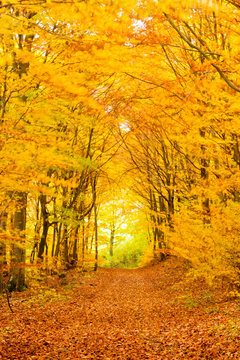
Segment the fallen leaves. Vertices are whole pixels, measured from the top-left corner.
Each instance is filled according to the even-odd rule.
[[[5,299],[1,299],[1,330],[0,339],[2,359],[16,360],[31,359],[63,360],[78,359],[117,359],[121,360],[160,359],[240,359],[240,329],[238,301],[218,302],[220,295],[219,290],[214,292],[209,290],[201,281],[192,281],[186,280],[184,266],[175,257],[163,263],[148,267],[135,270],[107,269],[100,269],[98,273],[86,278],[84,282],[80,280],[68,291],[62,289],[60,294],[51,299],[48,292],[43,302],[43,294],[34,297],[34,301],[25,294],[15,294],[11,300],[14,308],[14,315],[9,312]],[[215,305],[218,311],[206,312],[205,309]],[[191,305],[187,299],[192,299],[197,303],[196,307]],[[24,301],[20,298],[24,296]]]

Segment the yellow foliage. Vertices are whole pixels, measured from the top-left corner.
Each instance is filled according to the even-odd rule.
[[[217,277],[229,276],[234,282],[239,277],[240,255],[238,216],[240,199],[240,150],[239,95],[240,91],[239,32],[240,11],[232,2],[209,0],[160,1],[104,0],[100,6],[94,1],[42,1],[34,3],[19,0],[12,3],[3,1],[0,10],[0,160],[0,209],[7,198],[11,204],[11,217],[18,203],[9,196],[18,192],[26,192],[29,198],[41,198],[42,203],[36,216],[33,205],[29,213],[43,232],[43,208],[51,226],[57,224],[62,232],[69,237],[69,252],[73,252],[74,232],[81,231],[78,235],[78,249],[84,250],[83,242],[91,236],[96,237],[93,213],[98,214],[102,228],[99,232],[99,244],[103,244],[108,238],[102,231],[114,221],[131,236],[144,228],[152,241],[145,257],[152,252],[154,235],[160,248],[169,244],[174,251],[191,262],[196,273],[205,275],[211,282]],[[143,213],[141,221],[135,222],[133,217],[139,217]],[[113,190],[117,185],[121,188],[116,195]],[[120,210],[110,201],[114,199]],[[125,229],[122,222],[130,223]],[[49,197],[43,205],[43,197]],[[124,231],[119,236],[124,237]]]

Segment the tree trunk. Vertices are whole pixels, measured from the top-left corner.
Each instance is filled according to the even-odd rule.
[[[37,201],[36,208],[36,222],[34,232],[34,243],[30,258],[30,262],[33,263],[34,263],[36,253],[38,252],[38,248],[40,236],[41,225],[40,220],[40,203],[39,196]]]
[[[74,232],[74,237],[73,254],[73,264],[75,267],[78,261],[78,238],[79,226],[77,226]],[[84,237],[83,238],[83,244],[84,242]],[[84,234],[82,235],[84,236]]]
[[[63,236],[62,243],[63,241],[63,256],[64,264],[66,267],[67,269],[69,262],[69,254],[68,239],[69,241],[68,229],[66,225],[64,225]]]
[[[205,145],[201,145],[202,155],[203,153],[203,158],[201,158],[201,177],[202,179],[207,181],[208,177],[208,173],[207,168],[209,165],[209,160],[207,160],[204,156],[206,152],[206,148]],[[210,215],[210,200],[204,196],[204,199],[202,200],[203,214],[203,222],[207,224],[208,224],[211,222]],[[205,138],[205,131],[204,129],[200,129],[200,136],[204,138]]]
[[[110,256],[113,256],[113,248],[114,244],[115,228],[115,224],[112,224],[111,232],[110,237],[110,247],[109,252]]]
[[[91,210],[88,215],[87,226],[86,224],[85,231],[85,242],[84,240],[85,247],[87,254],[89,251],[89,237],[90,233],[89,235],[90,229],[90,223],[92,212]],[[90,244],[90,246],[90,251],[92,248]]]
[[[97,271],[98,265],[98,230],[97,213],[97,207],[95,202],[94,207],[94,221],[95,229],[94,227],[95,233],[95,260],[94,271]]]
[[[85,229],[86,231],[85,226],[85,219],[83,219],[82,230],[82,240],[81,255],[81,266],[83,270],[84,265],[85,255],[85,239],[86,233]]]
[[[60,250],[61,235],[62,229],[62,223],[60,223],[58,230],[57,242],[55,252],[55,257],[58,257]]]
[[[54,253],[55,249],[56,239],[58,232],[57,222],[56,224],[55,222],[53,232],[53,236],[52,247],[51,256],[54,257]]]
[[[11,273],[9,282],[8,286],[10,291],[23,291],[25,287],[25,267],[24,269],[25,263],[25,234],[24,234],[26,227],[26,217],[27,197],[27,193],[17,193],[17,207],[14,216],[13,223],[16,234],[19,238],[21,244],[15,243],[13,244],[12,249],[11,269],[10,273]]]
[[[2,293],[4,289],[4,271],[6,271],[5,266],[6,268],[7,263],[6,258],[6,245],[4,242],[4,240],[1,240],[0,243],[0,293]],[[6,230],[7,217],[7,213],[4,212],[1,216],[0,221],[0,233],[4,233]]]
[[[48,230],[50,225],[48,220],[49,216],[49,214],[47,210],[47,204],[46,195],[42,194],[40,195],[41,211],[42,216],[43,228],[42,233],[39,245],[38,256],[42,261],[43,259],[44,250],[46,246]]]

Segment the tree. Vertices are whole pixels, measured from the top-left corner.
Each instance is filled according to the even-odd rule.
[[[110,230],[108,239],[111,256],[118,229],[116,214],[125,219],[120,209],[112,211],[111,206],[115,191],[124,198],[125,191],[134,194],[132,204],[143,209],[148,220],[153,250],[169,247],[192,262],[197,270],[214,275],[213,267],[221,274],[228,273],[235,279],[239,272],[239,251],[238,236],[234,237],[228,229],[228,224],[236,235],[238,227],[233,223],[239,204],[239,128],[237,99],[239,92],[239,58],[238,35],[239,7],[236,1],[213,2],[209,4],[198,1],[184,3],[128,0],[120,6],[119,2],[105,0],[100,3],[68,1],[57,2],[52,1],[1,3],[1,17],[0,108],[1,112],[0,131],[0,217],[2,264],[5,269],[11,243],[16,262],[23,273],[22,263],[26,261],[21,243],[32,250],[31,261],[36,263],[36,253],[41,266],[56,266],[60,264],[67,268],[79,265],[82,269],[95,244],[95,269],[98,264],[98,253],[106,224]],[[100,218],[107,210],[112,214],[105,223]],[[123,192],[116,190],[117,185],[123,188]],[[118,207],[122,207],[121,201],[117,201]],[[126,210],[130,220],[132,214]]]

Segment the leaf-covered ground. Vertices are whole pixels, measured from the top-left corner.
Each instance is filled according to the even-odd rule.
[[[119,359],[126,360],[155,359],[240,359],[240,304],[237,300],[227,301],[223,289],[214,292],[209,290],[203,281],[191,281],[185,279],[185,270],[181,263],[175,259],[170,259],[163,263],[135,270],[101,269],[95,274],[82,278],[76,275],[72,276],[69,284],[61,288],[53,285],[47,290],[33,294],[28,293],[12,295],[11,301],[14,313],[10,313],[5,297],[1,298],[0,319],[1,323],[0,348],[1,359],[46,359],[50,360],[65,359]]]

